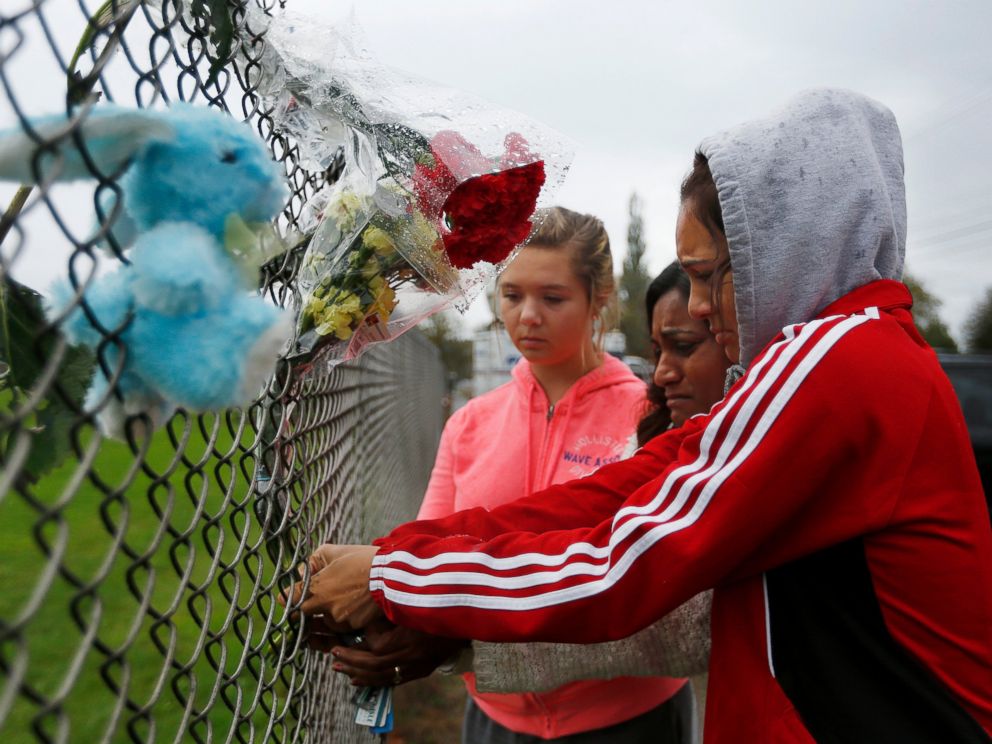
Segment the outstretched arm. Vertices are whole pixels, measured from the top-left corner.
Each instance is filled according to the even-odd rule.
[[[402,525],[372,546],[348,545],[324,545],[310,558],[314,573],[305,599],[299,599],[304,589],[302,582],[294,587],[294,594],[302,604],[304,614],[327,614],[336,622],[359,628],[382,614],[369,592],[368,579],[373,558],[382,544],[394,544],[416,536],[432,539],[444,538],[452,535],[469,536],[477,543],[504,533],[529,528],[541,532],[549,527],[595,525],[615,512],[624,501],[625,495],[650,479],[674,458],[679,442],[694,427],[684,427],[680,431],[667,433],[651,442],[631,458],[605,467],[585,478],[556,486],[491,510],[479,508],[455,513],[440,519],[417,521]],[[471,637],[471,633],[466,633],[458,637]]]
[[[453,513],[441,518],[414,521],[397,527],[388,535],[375,541],[376,545],[391,545],[412,535],[430,535],[443,538],[454,534],[471,535],[480,539],[490,539],[503,533],[520,531],[543,532],[552,529],[570,529],[594,526],[616,512],[631,493],[654,478],[676,459],[681,442],[702,426],[694,419],[680,429],[667,432],[653,440],[628,459],[605,466],[586,477],[554,486],[493,509],[475,508]]]
[[[829,545],[884,525],[896,493],[879,487],[869,503],[862,503],[864,491],[849,486],[851,472],[840,465],[870,457],[875,436],[899,437],[918,423],[910,406],[900,421],[878,401],[876,380],[884,378],[886,351],[876,339],[856,345],[843,342],[866,324],[880,325],[876,316],[861,315],[818,320],[792,330],[759,359],[735,390],[703,421],[705,428],[689,434],[681,443],[678,459],[657,477],[636,489],[617,512],[593,527],[507,532],[519,511],[490,513],[498,524],[494,535],[481,515],[463,531],[392,535],[380,541],[371,568],[369,589],[392,622],[439,634],[502,641],[549,640],[586,643],[621,638],[642,628],[701,591],[735,575],[751,575],[822,545]],[[542,493],[554,514],[577,489],[573,482]],[[823,426],[835,420],[834,400],[845,395],[850,426]],[[903,381],[887,381],[895,395]],[[815,447],[805,440],[816,431]],[[531,499],[536,514],[540,501]]]

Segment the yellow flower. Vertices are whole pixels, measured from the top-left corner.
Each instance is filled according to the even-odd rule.
[[[364,315],[359,297],[352,293],[348,292],[324,309],[317,320],[316,332],[320,335],[328,335],[332,334],[343,340],[350,338],[353,332],[352,325],[353,320],[360,320]]]
[[[341,315],[335,314],[317,326],[315,330],[320,336],[333,335],[342,340],[346,340],[351,337],[352,331],[350,325],[350,315]]]
[[[376,294],[376,298],[370,309],[370,314],[375,313],[383,324],[387,323],[397,303],[395,290],[380,280],[381,284],[379,288],[373,287],[373,290]]]
[[[369,259],[365,264],[361,272],[363,277],[371,282],[374,278],[379,277],[380,266],[375,259]]]
[[[386,231],[378,227],[370,226],[363,233],[363,242],[377,254],[382,257],[388,257],[394,254],[396,250],[396,246],[391,237]]]
[[[342,325],[344,326],[337,327],[334,331],[334,335],[340,340],[345,341],[349,339],[353,335],[353,331],[350,325]]]
[[[357,314],[361,314],[361,305],[360,298],[356,295],[347,291],[343,297],[337,300],[334,304],[335,309],[340,309],[343,313]]]
[[[321,314],[326,306],[326,301],[322,296],[318,296],[315,294],[308,303],[304,311],[305,314],[316,318],[320,314]]]

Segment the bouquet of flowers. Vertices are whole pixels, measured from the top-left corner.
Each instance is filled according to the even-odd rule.
[[[521,115],[497,109],[468,96],[386,69],[369,56],[353,27],[341,33],[299,21],[289,14],[268,21],[261,91],[271,106],[275,127],[292,137],[305,168],[325,172],[343,152],[344,166],[338,179],[311,198],[305,207],[304,228],[314,230],[297,279],[301,297],[296,354],[335,363],[356,357],[371,344],[391,340],[434,312],[452,305],[464,310],[489,279],[501,270],[531,233],[540,213],[567,170],[568,149],[559,135]]]

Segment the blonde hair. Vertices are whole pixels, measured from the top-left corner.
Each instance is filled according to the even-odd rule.
[[[595,337],[594,341],[597,351],[601,352],[605,333],[615,320],[616,308],[616,281],[613,271],[613,263],[608,234],[601,220],[594,216],[555,206],[542,211],[535,216],[540,226],[532,233],[527,248],[572,248],[572,269],[588,291],[589,301],[596,309],[594,320]],[[599,327],[595,328],[597,320]]]

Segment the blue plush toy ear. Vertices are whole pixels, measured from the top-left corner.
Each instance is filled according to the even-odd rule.
[[[176,129],[169,120],[167,112],[160,111],[127,109],[111,105],[95,107],[78,126],[88,155],[99,171],[108,176],[118,173],[132,158],[150,143],[170,141],[176,137]],[[36,180],[32,164],[39,149],[39,142],[58,142],[53,151],[43,151],[38,160],[42,180],[64,181],[94,177],[69,133],[73,126],[65,115],[54,115],[30,120],[33,137],[23,129],[9,130],[0,134],[0,179],[33,184]]]

